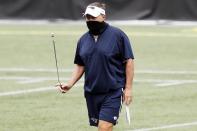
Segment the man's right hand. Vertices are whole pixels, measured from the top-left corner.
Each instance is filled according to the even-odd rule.
[[[56,86],[61,93],[65,93],[71,89],[72,85],[67,84],[63,83],[57,83]]]
[[[66,83],[57,83],[56,86],[60,92],[65,93],[70,90],[75,83],[80,79],[84,72],[84,66],[78,65],[77,64],[74,70],[71,78],[68,83],[64,84]]]

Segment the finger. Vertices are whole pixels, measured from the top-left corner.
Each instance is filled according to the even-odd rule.
[[[66,91],[62,91],[61,93],[66,93]]]
[[[123,104],[125,101],[125,95],[123,93],[122,100]]]
[[[63,87],[57,86],[57,88],[61,93],[65,93],[67,91],[65,90],[61,88]]]
[[[65,87],[59,86],[59,91],[60,89],[61,93],[66,93],[69,89]]]
[[[62,90],[58,90],[62,93],[66,93],[68,91],[64,90],[60,89]]]
[[[131,102],[131,97],[129,96],[127,96],[125,102],[126,105],[129,105]]]
[[[62,86],[62,83],[59,83],[55,84],[55,87],[60,86]]]

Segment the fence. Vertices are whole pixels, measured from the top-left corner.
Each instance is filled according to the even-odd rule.
[[[197,0],[103,0],[100,2],[105,2],[107,5],[107,14],[109,19],[114,20],[126,20],[139,19],[154,19],[181,20],[197,20]],[[84,12],[85,8],[89,3],[94,2],[93,0],[0,0],[0,19],[68,19],[75,20],[82,19],[82,13]]]

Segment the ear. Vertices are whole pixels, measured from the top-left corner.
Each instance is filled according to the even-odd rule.
[[[106,20],[106,15],[102,15],[103,19]]]

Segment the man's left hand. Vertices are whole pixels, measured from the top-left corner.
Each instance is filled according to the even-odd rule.
[[[123,100],[126,105],[129,105],[132,101],[132,93],[131,95],[132,91],[131,93],[131,88],[127,88],[127,86],[124,91]]]

